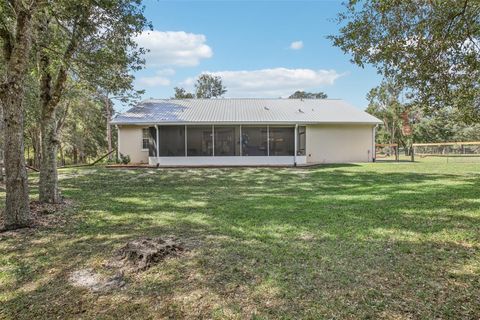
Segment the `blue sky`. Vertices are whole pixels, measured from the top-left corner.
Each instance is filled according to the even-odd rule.
[[[143,98],[170,98],[173,94],[173,87],[178,86],[193,90],[194,79],[202,72],[210,72],[222,77],[228,90],[226,97],[285,97],[296,90],[323,91],[331,98],[341,98],[362,109],[368,104],[365,97],[369,90],[377,85],[381,78],[371,66],[363,69],[352,64],[347,56],[333,46],[326,36],[337,32],[337,26],[333,19],[342,10],[341,1],[169,1],[145,0],[146,16],[153,23],[154,32],[145,32],[137,38],[137,43],[152,50],[146,57],[147,63],[145,69],[136,73],[135,87],[147,90]]]

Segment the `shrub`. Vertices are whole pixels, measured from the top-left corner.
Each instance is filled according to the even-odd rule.
[[[120,153],[119,157],[118,162],[124,164],[129,164],[131,160],[129,155],[124,155]]]

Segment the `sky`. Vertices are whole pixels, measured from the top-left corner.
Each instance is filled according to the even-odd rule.
[[[135,73],[135,88],[145,90],[143,99],[158,98],[171,98],[174,94],[173,87],[181,87],[194,92],[194,82],[198,75],[206,72],[221,76],[227,89],[226,98],[272,98],[287,97],[298,89],[313,92],[323,91],[331,98],[343,99],[363,110],[367,106],[366,93],[381,82],[381,78],[372,67],[360,68],[350,62],[350,57],[332,45],[327,36],[338,32],[338,27],[334,19],[343,9],[340,1],[245,1],[226,0],[222,1],[185,1],[145,0],[145,16],[153,24],[153,31],[145,31],[136,38],[139,45],[148,49],[145,68]],[[123,112],[127,107],[120,105],[116,108]]]

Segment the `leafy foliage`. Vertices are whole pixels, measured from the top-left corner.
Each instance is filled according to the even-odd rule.
[[[200,98],[207,99],[213,98],[220,97],[226,93],[227,91],[226,87],[223,86],[221,77],[208,74],[203,74],[199,76],[196,82],[195,87],[196,93],[195,91],[196,98]]]
[[[480,124],[467,124],[457,118],[460,116],[452,109],[441,109],[432,114],[422,116],[420,121],[414,126],[414,136],[415,142],[427,142],[425,143],[434,142],[447,142],[480,141]]]
[[[119,155],[119,159],[118,159],[120,163],[124,164],[128,164],[132,161],[131,160],[129,155],[125,155],[121,153]]]
[[[195,94],[188,92],[183,88],[178,87],[174,87],[175,93],[174,99],[193,99],[191,98],[206,99],[215,98],[223,96],[227,91],[226,87],[223,85],[221,77],[208,74],[201,74],[196,81],[195,86]]]
[[[392,82],[383,82],[381,85],[371,90],[367,96],[369,104],[366,110],[369,113],[375,116],[383,121],[383,125],[377,128],[377,142],[382,143],[397,143],[407,148],[411,143],[411,130],[410,125],[415,120],[411,116],[412,113],[411,108],[400,102],[401,89]]]
[[[107,152],[107,142],[105,138],[106,126],[105,106],[103,102],[97,99],[93,99],[88,95],[79,95],[70,99],[64,108],[69,108],[66,118],[60,132],[60,156],[63,163],[85,163],[101,156]]]
[[[387,78],[392,79],[404,90],[409,93],[410,100],[428,112],[444,108],[457,108],[466,121],[480,121],[480,2],[472,0],[430,1],[426,0],[384,1],[380,0],[366,1],[350,0],[346,5],[346,11],[338,15],[338,22],[341,26],[339,34],[329,36],[335,46],[352,55],[352,61],[358,65],[372,64]]]
[[[406,148],[410,147],[412,142],[420,143],[429,142],[480,141],[480,124],[471,124],[464,121],[463,117],[456,108],[448,107],[444,108],[427,113],[425,113],[423,109],[411,104],[402,102],[401,95],[401,89],[392,82],[383,82],[381,85],[371,90],[368,95],[369,105],[366,110],[369,113],[382,120],[383,124],[376,129],[376,141],[379,143],[397,143],[401,146]]]
[[[86,163],[99,157],[107,152],[107,141],[105,137],[107,122],[107,117],[105,99],[101,99],[91,88],[82,86],[78,83],[70,80],[68,83],[62,100],[57,109],[56,116],[58,147],[58,158],[61,165],[65,165],[81,163]],[[34,167],[39,167],[40,147],[40,125],[39,127],[40,115],[39,110],[35,101],[38,97],[33,90],[39,90],[35,82],[31,82],[28,87],[31,94],[27,96],[27,102],[25,136],[25,145],[27,162]],[[113,108],[111,103],[109,103],[110,113],[113,113]],[[117,135],[113,134],[114,144]]]
[[[183,88],[176,87],[174,88],[175,94],[174,98],[177,99],[190,99],[194,98],[194,96],[193,94],[188,92]]]
[[[295,92],[287,98],[292,99],[326,99],[328,98],[327,94],[326,94],[323,92],[314,93],[302,91],[295,91]]]

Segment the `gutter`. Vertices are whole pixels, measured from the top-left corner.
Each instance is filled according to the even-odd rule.
[[[347,122],[343,121],[327,122],[309,122],[287,121],[283,121],[275,122],[269,121],[261,122],[263,121],[253,122],[220,122],[210,121],[208,122],[131,122],[111,122],[112,125],[120,125],[143,126],[151,126],[162,125],[166,126],[179,125],[250,125],[254,126],[263,125],[302,125],[336,125],[340,124],[345,125],[368,125],[375,126],[382,123],[376,122]]]

